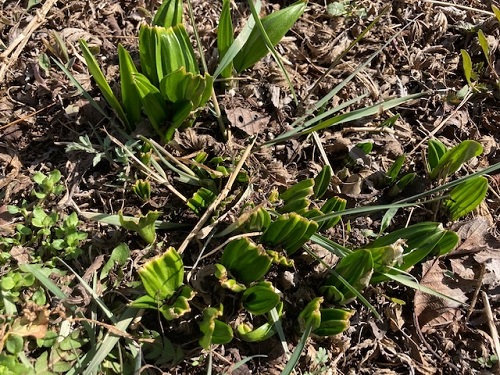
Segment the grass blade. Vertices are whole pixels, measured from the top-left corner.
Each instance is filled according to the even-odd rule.
[[[281,142],[320,130],[336,125],[360,119],[369,116],[375,115],[381,112],[398,106],[406,102],[420,97],[428,93],[427,92],[410,95],[403,97],[388,100],[374,105],[349,112],[339,115],[324,121],[314,126],[306,126],[306,124],[302,125],[280,135],[273,139],[272,144]]]
[[[291,374],[294,370],[300,358],[302,351],[303,351],[308,338],[310,335],[312,330],[313,320],[309,320],[301,337],[287,364],[281,373],[281,375],[287,375]]]
[[[232,63],[235,57],[243,47],[246,43],[255,25],[255,21],[253,17],[249,17],[247,22],[243,29],[238,36],[231,45],[220,62],[216,70],[213,75],[213,78],[216,79],[227,66]],[[255,5],[254,5],[257,12],[260,12],[261,4],[260,0],[257,0]]]
[[[231,11],[230,0],[223,0],[223,3],[217,33],[217,45],[219,53],[219,63],[220,63],[230,48],[234,41],[234,34],[231,16]],[[233,62],[232,64],[232,60],[221,72],[221,76],[224,78],[228,78],[232,76]]]
[[[102,93],[104,97],[108,103],[117,114],[120,119],[129,131],[130,129],[130,125],[123,109],[120,103],[113,92],[97,62],[94,56],[89,49],[87,44],[84,40],[80,40],[80,45],[82,52],[87,64],[88,69]]]

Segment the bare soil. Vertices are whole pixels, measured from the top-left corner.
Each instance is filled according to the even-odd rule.
[[[325,1],[311,0],[306,12],[276,49],[283,57],[300,104],[295,104],[287,85],[275,62],[269,56],[240,76],[230,91],[219,85],[216,93],[233,138],[225,143],[212,112],[203,112],[193,127],[179,132],[169,149],[179,158],[203,149],[211,156],[234,158],[241,154],[248,136],[258,134],[258,143],[280,135],[308,106],[326,94],[403,27],[408,26],[380,55],[334,98],[329,107],[366,93],[365,97],[355,108],[418,92],[428,92],[422,98],[374,117],[319,132],[320,140],[338,178],[338,195],[347,199],[349,207],[390,201],[376,179],[377,172],[385,171],[399,154],[406,153],[405,169],[419,175],[407,195],[430,188],[425,179],[425,144],[433,135],[450,147],[467,138],[481,142],[485,152],[459,173],[471,173],[499,162],[499,90],[496,85],[499,25],[491,12],[492,1],[467,0],[431,1],[352,1],[349,15],[329,16]],[[164,188],[155,185],[151,201],[144,204],[130,192],[130,182],[117,178],[121,173],[133,179],[141,177],[137,170],[122,170],[121,164],[104,159],[94,166],[92,153],[65,151],[65,146],[86,134],[95,146],[108,132],[123,140],[118,129],[94,110],[52,59],[45,66],[41,61],[44,55],[66,63],[81,85],[113,116],[88,73],[77,42],[81,38],[99,48],[98,58],[109,80],[118,85],[117,46],[120,42],[136,57],[139,25],[150,21],[159,1],[45,0],[27,11],[27,1],[2,0],[0,12],[0,234],[6,235],[13,221],[6,213],[7,205],[17,204],[31,193],[33,172],[62,171],[68,193],[56,204],[59,211],[91,211],[114,214],[121,210],[131,215],[157,208],[164,212],[163,220],[194,225],[198,219]],[[314,374],[497,374],[497,366],[488,362],[496,352],[494,344],[500,309],[500,243],[498,239],[499,175],[488,176],[491,190],[481,208],[455,224],[425,208],[399,212],[392,229],[410,222],[437,220],[458,231],[463,242],[449,255],[414,268],[411,273],[424,284],[467,303],[456,306],[393,283],[373,286],[364,293],[384,319],[380,321],[357,301],[348,307],[356,311],[349,330],[335,338],[311,338],[299,365],[299,372],[314,371],[314,355],[320,347],[327,349],[327,366]],[[324,163],[312,138],[301,138],[253,153],[246,167],[254,186],[253,200],[258,204],[274,188],[281,189],[318,172]],[[129,284],[137,279],[137,269],[154,254],[146,254],[136,236],[111,226],[100,225],[81,217],[84,229],[90,233],[85,254],[71,265],[83,275],[100,269],[114,247],[125,240],[133,254],[119,283],[103,297],[111,303],[123,303],[137,296]],[[184,357],[175,365],[144,362],[144,373],[205,374],[206,358],[197,347],[196,317],[181,326],[166,326],[155,313],[146,313],[130,334],[138,337],[147,329],[163,330],[169,338],[183,349]],[[231,373],[235,374],[279,374],[287,361],[277,337],[252,345],[236,341],[214,349],[214,373],[222,373],[242,358],[263,353]],[[220,10],[219,2],[193,0],[194,14],[210,72],[217,66],[215,34]],[[370,231],[377,234],[383,213],[355,219],[330,234],[335,240],[352,247],[367,243]],[[485,89],[463,102],[454,96],[466,84],[459,50],[469,51]],[[307,270],[318,266],[305,256],[296,260],[301,275],[294,281],[297,301],[286,302],[301,307],[317,280],[309,278]],[[388,11],[375,26],[330,72],[313,92],[310,88],[359,34],[388,5]],[[355,145],[369,141],[374,143],[373,151],[344,178],[348,151]],[[494,73],[487,67],[475,32],[480,28],[488,36]],[[80,308],[89,318],[92,304],[73,280],[70,293],[80,297]],[[161,232],[162,240],[175,247],[181,243],[188,232]],[[292,351],[299,335],[292,321],[283,325]],[[245,2],[236,1],[233,16],[240,20],[249,13]],[[281,8],[291,1],[264,1],[263,12]],[[186,254],[187,264],[196,261],[198,244]],[[380,129],[379,125],[398,114],[393,127]],[[37,351],[27,354],[36,360]]]

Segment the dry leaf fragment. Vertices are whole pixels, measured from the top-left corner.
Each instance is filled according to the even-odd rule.
[[[420,291],[416,291],[414,301],[414,309],[423,333],[428,332],[433,329],[433,326],[447,324],[459,319],[461,316],[461,312],[459,308],[461,304],[448,299],[439,298]],[[423,263],[423,277],[420,284],[444,295],[464,303],[467,301],[467,297],[456,281],[450,278],[445,276],[445,269],[441,267],[440,263],[432,260]]]
[[[246,109],[241,107],[233,109],[229,110],[226,110],[226,115],[232,126],[237,128],[243,131],[249,135],[254,135],[259,133],[266,128],[270,120],[270,116],[263,117],[257,112]]]

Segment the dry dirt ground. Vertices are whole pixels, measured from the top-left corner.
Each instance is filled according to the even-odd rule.
[[[460,173],[473,172],[497,163],[500,119],[497,54],[500,27],[490,11],[494,1],[465,0],[345,1],[346,15],[334,16],[327,12],[327,1],[311,0],[305,13],[277,48],[285,61],[300,103],[297,107],[275,62],[268,57],[238,77],[237,85],[231,91],[218,87],[217,94],[233,138],[226,144],[210,111],[202,114],[192,129],[178,133],[170,150],[180,157],[202,149],[211,155],[233,156],[239,154],[248,135],[259,133],[260,142],[284,132],[303,109],[327,93],[395,33],[408,25],[359,76],[334,98],[332,105],[367,93],[359,107],[401,95],[429,91],[422,98],[375,117],[319,132],[320,140],[339,179],[339,194],[348,200],[350,207],[381,201],[384,192],[372,177],[380,170],[386,170],[395,157],[406,152],[405,169],[425,176],[424,150],[427,139],[433,135],[449,146],[470,138],[483,144],[484,153]],[[43,0],[27,11],[28,0],[1,0],[0,7],[0,221],[4,236],[12,219],[6,213],[6,207],[30,195],[34,171],[61,170],[68,193],[58,204],[58,210],[134,213],[160,207],[168,220],[195,223],[182,204],[158,186],[154,188],[152,201],[143,206],[120,176],[138,177],[138,171],[122,169],[123,164],[104,160],[93,166],[93,153],[65,152],[65,145],[86,134],[95,146],[105,135],[104,130],[119,136],[118,131],[93,109],[51,58],[71,63],[71,72],[91,95],[105,107],[80,55],[79,38],[99,47],[98,58],[111,82],[117,80],[117,43],[121,42],[131,51],[136,51],[139,25],[149,21],[159,1]],[[384,318],[380,322],[359,302],[349,306],[356,311],[349,330],[335,338],[310,340],[298,370],[337,374],[489,374],[498,371],[494,361],[496,329],[499,316],[500,257],[498,235],[499,177],[493,174],[489,179],[491,189],[482,207],[455,224],[433,216],[429,210],[400,211],[394,228],[410,222],[437,219],[456,229],[463,240],[457,250],[437,261],[431,260],[411,271],[423,283],[468,304],[457,306],[391,283],[367,289],[366,296]],[[323,162],[312,138],[300,138],[251,155],[248,171],[254,182],[257,202],[274,187],[281,188],[318,172]],[[137,279],[136,269],[148,258],[135,237],[110,226],[99,226],[81,217],[84,229],[90,233],[83,256],[72,264],[81,274],[98,270],[114,245],[126,240],[133,252],[126,273],[105,298],[119,304],[134,296],[127,282]],[[275,338],[253,346],[237,342],[214,349],[214,373],[221,373],[241,358],[260,353],[269,356],[251,360],[233,374],[278,374],[286,362],[279,341]],[[173,343],[182,345],[185,357],[173,367],[144,362],[147,373],[204,374],[207,361],[196,348],[196,328],[174,327]],[[194,13],[210,71],[216,66],[215,33],[220,6],[219,2],[193,0]],[[381,214],[351,220],[351,231],[336,230],[336,239],[347,245],[365,244],[369,231],[378,232]],[[483,90],[462,102],[454,96],[465,84],[459,50],[470,51]],[[346,154],[352,146],[369,140],[375,145],[365,166],[356,170],[349,180],[342,180]],[[368,35],[337,64],[313,92],[310,87],[386,5],[390,8]],[[481,27],[490,43],[493,72],[485,63],[475,32]],[[73,280],[70,286],[82,312],[89,317],[92,304]],[[156,314],[145,315],[132,334],[137,335],[146,328],[160,330]],[[166,232],[161,234],[166,242],[176,247],[187,234]],[[326,368],[314,367],[314,357],[319,348],[326,348]],[[264,1],[263,9],[268,12],[291,3],[290,1]],[[285,327],[291,350],[299,338],[292,324]],[[249,14],[244,1],[235,1],[235,18]],[[377,126],[398,113],[399,117],[387,132]],[[411,188],[418,192],[429,187],[421,176]],[[41,352],[27,350],[28,358],[35,359]],[[247,118],[260,119],[249,127]],[[93,262],[102,255],[101,264]]]

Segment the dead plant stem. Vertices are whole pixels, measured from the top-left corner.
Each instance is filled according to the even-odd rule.
[[[184,241],[180,246],[178,250],[178,254],[182,254],[189,244],[193,238],[195,238],[198,233],[206,222],[211,216],[214,211],[219,205],[227,196],[231,190],[237,176],[251,152],[255,144],[256,136],[252,141],[250,145],[247,147],[242,156],[228,180],[226,185],[216,199],[207,209],[193,229],[188,235]]]

